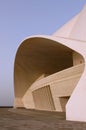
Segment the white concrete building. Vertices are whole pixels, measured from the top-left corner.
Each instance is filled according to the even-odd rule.
[[[53,35],[49,36],[42,35],[32,36],[27,38],[22,42],[17,51],[15,59],[14,70],[14,82],[15,98],[14,107],[21,107],[44,110],[55,111],[66,111],[66,120],[86,121],[86,101],[85,103],[86,95],[86,66],[85,68],[86,60],[86,5],[81,12],[61,28],[54,33]]]

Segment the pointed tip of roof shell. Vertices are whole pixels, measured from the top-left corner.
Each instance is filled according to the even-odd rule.
[[[79,14],[74,17],[68,22],[64,25],[58,30],[53,34],[53,36],[57,36],[66,38],[71,39],[79,40],[82,41],[86,41],[86,4]]]

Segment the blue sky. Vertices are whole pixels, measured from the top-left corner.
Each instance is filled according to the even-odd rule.
[[[29,36],[38,34],[51,35],[59,28],[65,23],[78,13],[82,9],[86,2],[86,0],[0,0],[0,62],[1,60],[0,69],[0,74],[1,72],[0,81],[0,106],[6,106],[13,105],[14,94],[13,89],[13,69],[14,59],[16,52],[16,51],[22,40]]]

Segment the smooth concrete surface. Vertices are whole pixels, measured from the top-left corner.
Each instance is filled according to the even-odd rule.
[[[14,85],[15,97],[14,106],[15,108],[20,107],[24,107],[28,109],[32,108],[33,109],[49,110],[62,111],[66,111],[66,119],[68,120],[81,121],[86,121],[86,102],[84,101],[86,98],[86,91],[85,93],[86,87],[86,34],[86,27],[85,29],[86,23],[86,5],[81,12],[66,24],[60,29],[56,31],[57,32],[50,36],[41,35],[33,36],[27,38],[23,41],[22,42],[18,49],[16,53],[14,67]],[[63,79],[61,75],[63,75]],[[52,103],[51,101],[52,98]]]
[[[53,112],[41,111],[21,109],[5,108],[0,108],[0,130],[86,130],[86,124],[85,122],[81,122],[67,121],[65,119],[65,113],[59,112]]]
[[[64,69],[72,66],[73,65],[72,56],[72,50],[62,45],[58,44],[57,43],[47,39],[41,38],[32,38],[28,40],[25,40],[25,42],[21,44],[16,55],[14,70],[14,83],[15,97],[15,107],[23,107],[23,106],[27,108],[34,108],[35,106],[31,89],[32,85],[36,83],[36,82],[42,78],[42,79],[47,76],[57,72]],[[61,57],[61,61],[60,59]],[[21,88],[21,92],[20,90]],[[66,61],[68,62],[65,62]]]
[[[44,87],[43,87],[32,92],[33,94],[34,101],[35,105],[35,108],[37,109],[44,110],[42,109],[46,110],[50,111],[51,109],[51,111],[56,109],[55,108],[52,95],[51,90],[49,85],[48,85]]]

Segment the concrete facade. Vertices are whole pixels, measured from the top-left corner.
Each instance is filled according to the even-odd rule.
[[[14,85],[15,97],[14,106],[15,108],[20,107],[24,107],[28,109],[37,109],[41,110],[58,111],[66,111],[66,118],[67,120],[86,121],[86,102],[85,104],[84,100],[86,97],[86,92],[85,94],[86,86],[86,79],[85,81],[86,73],[85,67],[86,59],[86,30],[85,26],[86,20],[86,7],[84,7],[82,11],[76,16],[51,36],[38,35],[27,38],[22,42],[17,51],[15,59],[14,68]]]

